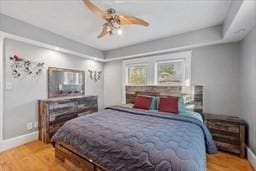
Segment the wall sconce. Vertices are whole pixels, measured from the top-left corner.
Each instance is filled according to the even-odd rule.
[[[91,79],[92,80],[97,81],[101,79],[101,77],[102,71],[96,71],[88,70],[88,71],[90,75],[89,75]]]
[[[22,72],[26,74],[27,75],[32,75],[34,72],[36,75],[40,75],[42,71],[44,64],[43,62],[36,63],[19,57],[17,55],[13,55],[10,59],[12,62],[11,66],[12,72],[12,74],[14,78],[18,78],[18,77],[22,76]]]

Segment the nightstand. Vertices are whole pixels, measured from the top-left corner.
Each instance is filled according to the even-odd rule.
[[[213,114],[204,113],[204,117],[205,123],[207,126],[212,135],[215,142],[219,150],[234,153],[240,155],[241,159],[246,157],[246,152],[245,148],[247,141],[247,126],[246,122],[242,119],[238,117],[229,116]]]

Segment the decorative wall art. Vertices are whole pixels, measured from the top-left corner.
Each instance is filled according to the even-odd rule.
[[[16,55],[14,55],[10,57],[10,59],[12,62],[11,66],[12,74],[14,78],[18,78],[24,75],[40,75],[44,66],[44,62],[39,62],[39,63],[28,60],[20,57]]]
[[[88,71],[90,75],[91,80],[97,81],[101,79],[101,77],[102,71],[96,71],[88,70]]]

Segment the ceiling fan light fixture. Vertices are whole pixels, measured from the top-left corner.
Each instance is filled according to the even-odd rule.
[[[112,30],[111,26],[110,28],[109,26],[107,29],[108,32],[111,32]]]
[[[123,31],[120,27],[118,30],[117,28],[117,33],[118,35],[122,35],[123,33]]]
[[[101,38],[107,35],[112,35],[113,33],[117,33],[118,35],[122,35],[123,33],[123,32],[120,28],[120,26],[125,25],[130,25],[132,24],[144,26],[146,27],[149,26],[149,23],[142,19],[138,18],[134,16],[130,16],[116,15],[116,10],[113,8],[109,8],[105,10],[104,10],[97,6],[91,1],[93,0],[83,0],[84,4],[96,15],[106,21],[107,22],[103,24],[103,28],[101,32],[101,33],[96,37]]]

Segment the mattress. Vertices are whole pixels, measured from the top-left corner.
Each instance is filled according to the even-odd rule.
[[[217,149],[210,133],[203,123],[196,119],[174,114],[168,114],[161,112],[157,112],[135,109],[119,106],[114,106],[93,114],[76,118],[65,123],[63,127],[58,130],[51,140],[54,143],[61,143],[69,145],[74,149],[94,162],[110,170],[129,170],[134,171],[139,170],[152,171],[150,170],[161,171],[169,170],[176,171],[203,171],[207,170],[206,153],[215,153]]]

